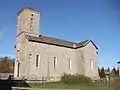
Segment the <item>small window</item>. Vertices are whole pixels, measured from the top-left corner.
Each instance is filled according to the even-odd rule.
[[[39,57],[39,55],[36,55],[36,67],[38,67]]]
[[[34,14],[31,14],[31,16],[34,16]]]
[[[32,54],[30,52],[29,55],[29,59],[31,59]]]
[[[54,68],[56,68],[57,60],[56,56],[55,58],[54,56]]]
[[[71,68],[71,60],[69,58],[68,63],[69,71]]]
[[[21,50],[20,49],[20,43],[18,43],[17,46],[17,51]]]
[[[33,21],[33,18],[31,18],[31,21]]]
[[[30,29],[33,30],[34,22],[34,18],[31,18],[30,21]]]

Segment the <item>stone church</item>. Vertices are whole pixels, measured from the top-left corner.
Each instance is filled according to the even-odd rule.
[[[17,13],[18,19],[17,30],[16,43],[15,47],[16,57],[14,71],[14,78],[21,79],[23,78],[29,80],[39,80],[43,79],[46,80],[55,81],[60,80],[61,76],[65,73],[72,74],[76,74],[76,73],[84,75],[92,78],[93,79],[99,79],[98,70],[98,49],[94,42],[91,40],[87,40],[80,42],[73,42],[59,39],[42,35],[41,34],[39,35],[40,16],[40,12],[34,9],[29,7],[26,7],[19,11],[18,15]]]

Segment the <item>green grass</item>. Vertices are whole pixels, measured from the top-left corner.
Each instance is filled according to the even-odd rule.
[[[56,83],[51,83],[37,84],[31,84],[29,85],[33,88],[42,88],[55,89],[69,89],[82,90],[109,90],[109,85],[106,83],[97,83],[85,84],[71,85],[59,82],[54,82]]]

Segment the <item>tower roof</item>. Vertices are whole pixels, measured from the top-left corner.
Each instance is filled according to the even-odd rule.
[[[24,7],[16,14],[19,15],[23,10],[27,9],[32,10],[38,12],[40,12],[35,9],[30,7]]]

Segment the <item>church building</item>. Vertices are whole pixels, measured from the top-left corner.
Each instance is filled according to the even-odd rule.
[[[21,79],[23,78],[29,80],[39,80],[43,79],[47,81],[56,81],[60,80],[61,76],[65,73],[70,74],[76,74],[76,73],[87,76],[93,79],[99,79],[98,68],[98,49],[94,42],[92,40],[88,40],[90,39],[80,42],[73,42],[59,39],[52,37],[50,37],[39,34],[40,16],[40,12],[34,9],[29,7],[26,7],[19,11],[18,15],[17,13],[18,18],[17,31],[16,39],[16,43],[15,47],[16,57],[14,71],[14,78]]]

